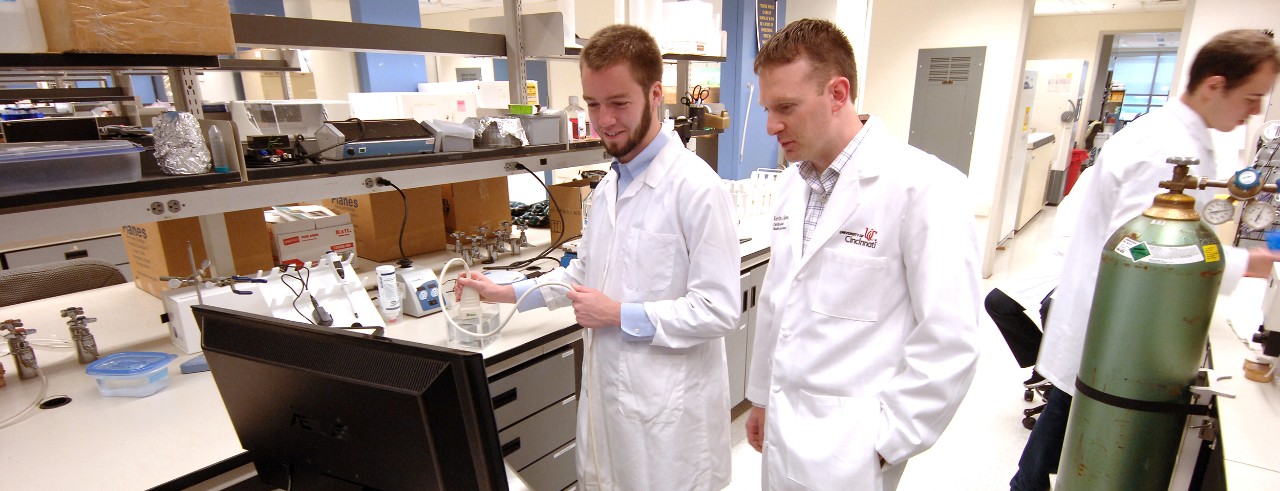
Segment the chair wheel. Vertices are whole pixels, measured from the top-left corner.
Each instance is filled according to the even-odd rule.
[[[1031,402],[1034,398],[1035,391],[1029,388],[1024,390],[1024,394],[1023,397],[1025,402]]]
[[[1022,423],[1025,428],[1029,430],[1033,429],[1036,422],[1036,418],[1029,416],[1023,418]]]

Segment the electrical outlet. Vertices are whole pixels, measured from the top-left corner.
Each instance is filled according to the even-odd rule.
[[[149,208],[152,213],[156,215],[163,215],[165,208],[163,202],[156,201],[151,204]]]
[[[516,172],[520,170],[519,166],[522,165],[518,162],[508,162],[504,165],[505,171],[510,172]]]
[[[175,199],[167,201],[167,206],[168,210],[172,213],[176,213],[180,212],[183,207],[183,203]]]
[[[364,181],[364,186],[367,188],[372,189],[376,186],[376,182],[374,178],[366,178]]]

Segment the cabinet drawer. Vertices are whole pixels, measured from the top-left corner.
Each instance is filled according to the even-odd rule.
[[[578,402],[575,394],[500,432],[499,437],[504,458],[514,469],[521,470],[575,438],[576,415]]]
[[[555,353],[524,368],[514,368],[504,376],[490,383],[490,392],[493,402],[496,423],[499,429],[503,429],[568,396],[575,392],[575,350],[571,348]]]
[[[576,441],[561,447],[532,464],[519,473],[533,491],[558,491],[564,489],[576,481]]]
[[[4,253],[5,261],[8,268],[12,268],[63,261],[80,257],[90,257],[103,260],[117,265],[130,262],[125,252],[123,240],[119,235],[110,236],[15,251]]]

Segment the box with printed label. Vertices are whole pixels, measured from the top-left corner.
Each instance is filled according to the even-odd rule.
[[[585,198],[591,191],[589,180],[576,180],[567,183],[557,184],[549,187],[553,199],[548,216],[550,225],[552,243],[562,242],[582,233],[583,213],[582,205]]]
[[[206,239],[198,216],[127,226],[121,229],[136,287],[158,297],[170,287],[164,276],[185,277],[194,274],[187,248],[189,242],[195,265],[199,265],[209,258],[206,247]],[[206,226],[225,227],[225,237],[234,238],[228,241],[232,265],[215,265],[217,275],[248,274],[272,267],[270,238],[259,208],[226,213],[214,217],[222,220],[207,220]],[[214,236],[223,236],[223,231],[217,231]],[[206,275],[216,272],[208,271]]]
[[[272,234],[272,247],[276,264],[300,264],[317,260],[329,251],[341,253],[347,252],[356,253],[355,234],[350,215],[334,213],[323,206],[311,205],[299,205],[295,206],[276,206],[264,213]]]
[[[508,180],[505,176],[487,179],[459,182],[442,186],[442,193],[446,233],[460,231],[470,235],[476,235],[479,227],[485,227],[490,235],[501,228],[501,222],[512,222],[508,185]],[[454,243],[453,237],[449,236],[447,242]]]
[[[355,239],[360,257],[379,262],[391,261],[401,257],[399,237],[403,223],[404,233],[403,242],[404,254],[411,257],[445,249],[445,230],[441,186],[430,186],[403,190],[408,203],[408,216],[405,222],[405,203],[395,191],[326,199],[322,204],[334,212],[348,214],[355,231]]]

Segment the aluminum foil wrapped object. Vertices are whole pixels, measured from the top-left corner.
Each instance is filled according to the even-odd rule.
[[[523,125],[519,119],[512,117],[486,117],[482,118],[467,118],[463,123],[476,130],[476,147],[514,147],[528,145],[528,139],[525,133]]]
[[[200,131],[200,126],[194,115],[184,112],[168,111],[153,119],[156,161],[165,174],[182,175],[199,174],[211,172],[211,157]]]

